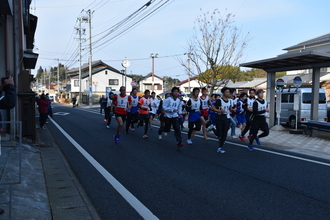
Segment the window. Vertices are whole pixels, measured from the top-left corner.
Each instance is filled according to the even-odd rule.
[[[290,95],[286,94],[282,94],[281,101],[281,103],[287,103],[288,101],[288,96]]]
[[[152,85],[145,85],[145,89],[147,90],[151,90],[152,89]]]
[[[312,101],[312,94],[310,93],[303,93],[302,96],[302,103],[311,103]],[[326,103],[326,98],[325,93],[319,93],[319,103]]]
[[[289,94],[289,101],[290,103],[294,103],[294,94]]]
[[[74,87],[79,87],[79,80],[74,80]]]
[[[189,93],[189,91],[190,93],[189,88],[185,88],[185,93]]]
[[[118,85],[119,84],[119,80],[117,79],[109,79],[109,85]]]
[[[105,71],[105,75],[109,74],[108,73],[108,71]]]

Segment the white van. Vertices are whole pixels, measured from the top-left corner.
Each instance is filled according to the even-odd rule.
[[[281,90],[281,106],[280,123],[286,123],[290,125],[290,127],[295,128],[296,118],[296,111],[294,111],[294,94],[299,93],[299,102],[298,121],[298,125],[306,123],[310,120],[311,108],[312,88],[285,88]],[[318,122],[327,122],[327,113],[326,94],[324,89],[319,89],[319,94],[318,117]],[[278,96],[279,92],[277,89],[276,93]]]

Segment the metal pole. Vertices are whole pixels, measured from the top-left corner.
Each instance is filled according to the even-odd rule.
[[[81,18],[79,18],[79,91],[78,104],[78,106],[81,99],[82,101],[81,88],[81,66],[82,52],[81,54],[82,49],[81,46],[82,48],[81,43]]]
[[[127,80],[126,77],[127,73],[126,75],[127,71],[127,68],[125,66],[125,88],[127,88],[127,83],[126,85]]]
[[[60,93],[60,88],[59,79],[59,75],[60,65],[59,60],[58,58],[58,62],[57,75],[57,79],[58,89],[58,93]],[[61,96],[61,95],[60,94],[60,96]],[[59,100],[60,100],[60,99],[59,98]]]
[[[191,92],[190,81],[190,53],[187,53],[188,57],[188,92],[190,93]]]
[[[152,56],[152,91],[154,91],[154,56]]]
[[[86,11],[88,12],[89,32],[89,63],[89,85],[90,93],[89,102],[89,106],[92,107],[93,98],[92,95],[92,43],[91,26],[91,10]]]

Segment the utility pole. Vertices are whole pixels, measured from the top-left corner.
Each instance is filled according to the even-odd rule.
[[[151,53],[150,57],[152,58],[152,93],[154,90],[154,58],[157,58],[158,56],[157,52],[156,54]]]
[[[87,12],[88,16],[89,30],[89,89],[90,93],[89,98],[89,105],[91,109],[93,103],[92,90],[92,43],[91,26],[91,15],[93,12],[89,9]]]
[[[188,73],[188,92],[191,93],[190,78],[190,57],[191,53],[184,53],[187,55],[187,59],[188,65],[187,64],[188,69],[187,67],[188,71],[187,70]]]
[[[59,58],[57,59],[58,61],[57,76],[57,78],[58,92],[61,97],[60,90],[59,75],[60,73],[59,74],[60,70],[60,67]]]
[[[81,100],[82,100],[82,96],[81,89],[82,89],[81,82],[81,69],[82,63],[81,65],[82,59],[82,32],[83,30],[83,34],[85,33],[85,29],[82,30],[81,25],[82,19],[83,18],[78,18],[79,24],[79,28],[74,28],[76,29],[78,34],[79,34],[79,64],[79,86],[78,84],[79,88],[78,104],[78,106]]]

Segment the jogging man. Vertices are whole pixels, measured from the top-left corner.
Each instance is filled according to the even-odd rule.
[[[154,92],[151,93],[151,98],[150,98],[152,102],[151,103],[150,117],[149,120],[150,130],[152,130],[152,122],[154,118],[157,113],[158,108],[159,104],[159,102],[160,102],[158,98],[156,98],[156,93]]]
[[[160,140],[162,140],[162,133],[164,129],[165,125],[164,116],[165,112],[163,110],[163,104],[164,100],[161,100],[159,105],[157,114],[159,115],[160,127],[158,131],[159,139]],[[166,93],[165,95],[165,99],[169,98],[171,95],[170,93]],[[167,134],[167,132],[164,132],[165,137]]]
[[[198,98],[198,97],[200,90],[199,88],[194,88],[192,92],[192,95],[190,99],[188,100],[186,110],[187,108],[187,112],[189,112],[188,119],[188,126],[189,130],[188,131],[188,135],[187,144],[191,145],[192,143],[191,136],[194,130],[195,131],[200,131],[201,129],[201,116],[200,112],[202,111],[202,106],[201,99]]]
[[[120,89],[120,94],[115,96],[113,100],[113,107],[115,107],[115,116],[118,123],[117,132],[115,136],[115,143],[119,143],[120,139],[120,134],[123,124],[125,121],[127,116],[127,112],[131,107],[131,103],[132,101],[130,96],[126,95],[126,88],[123,86],[121,86]]]
[[[138,106],[138,102],[140,99],[139,95],[138,97],[137,94],[137,89],[135,88],[133,88],[131,93],[132,107],[131,106],[130,110],[127,115],[126,128],[126,134],[128,134],[128,129],[131,129],[129,130],[133,131],[135,130],[134,125],[138,120],[138,110],[139,112]]]
[[[243,106],[246,105],[246,101],[245,101],[247,97],[247,93],[243,92],[242,92],[239,97],[239,101],[237,103],[236,116],[237,122],[237,126],[240,126],[241,124],[241,134],[239,135],[239,139],[244,141],[244,139],[242,135],[243,130],[244,131],[246,125],[245,108],[244,110]]]
[[[230,102],[231,96],[230,89],[227,87],[225,87],[220,90],[223,95],[220,99],[216,100],[216,101],[212,106],[212,111],[216,112],[217,113],[216,118],[216,129],[218,134],[219,140],[219,147],[217,150],[218,153],[225,153],[225,150],[223,150],[223,146],[226,140],[230,122],[231,100]]]
[[[259,88],[256,92],[257,98],[253,104],[253,119],[251,127],[252,136],[249,141],[248,149],[251,151],[255,150],[254,149],[252,145],[254,140],[256,140],[256,143],[260,146],[261,144],[259,138],[265,137],[269,135],[269,129],[268,125],[266,121],[266,113],[270,111],[267,107],[267,101],[263,99],[264,94],[264,90],[260,89]],[[257,136],[259,129],[263,131],[263,133]]]
[[[202,103],[201,118],[202,126],[202,130],[204,135],[204,139],[207,140],[208,140],[206,128],[206,122],[208,119],[208,111],[211,105],[209,98],[207,94],[208,90],[204,87],[203,89],[202,87],[202,96],[201,94],[200,99]]]
[[[172,126],[174,130],[174,135],[176,139],[178,148],[183,147],[183,144],[184,145],[182,141],[180,127],[178,118],[181,117],[182,112],[181,101],[178,97],[179,92],[179,88],[177,87],[173,87],[171,91],[171,95],[169,98],[165,99],[163,103],[164,117],[165,126],[164,128],[164,132],[169,132]]]
[[[253,110],[253,104],[255,100],[255,94],[256,90],[254,89],[250,89],[249,92],[249,97],[247,97],[246,101],[246,105],[242,106],[245,108],[246,124],[245,128],[241,134],[239,138],[242,142],[244,142],[245,134],[250,130],[251,126],[251,118]],[[251,132],[251,130],[248,138],[249,140],[252,137]]]
[[[149,122],[149,116],[150,118],[149,111],[149,110],[151,106],[151,102],[152,102],[150,98],[150,90],[145,90],[144,95],[139,101],[138,103],[139,109],[139,122],[138,126],[141,127],[142,127],[144,122],[145,126],[143,138],[145,139],[148,138],[147,134]]]
[[[109,130],[111,122],[113,114],[114,106],[112,105],[114,96],[113,92],[110,92],[109,95],[108,99],[107,97],[107,102],[105,110],[105,117],[107,121],[107,126],[106,126]]]

